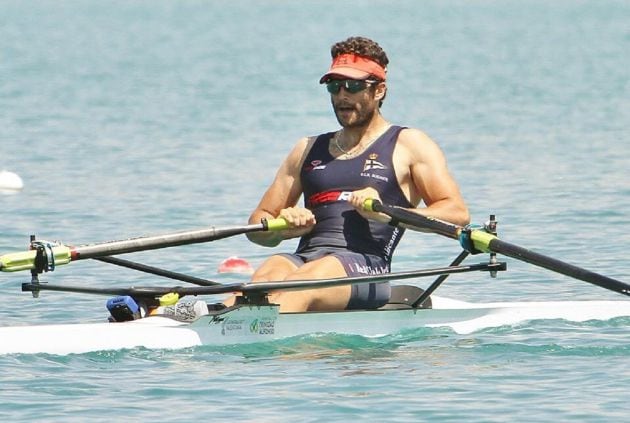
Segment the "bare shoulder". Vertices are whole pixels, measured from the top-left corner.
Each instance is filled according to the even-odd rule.
[[[301,137],[296,143],[291,151],[290,155],[302,156],[302,155],[308,151],[308,150],[312,145],[314,141],[314,137]]]
[[[285,166],[292,168],[301,168],[302,165],[316,138],[312,136],[308,136],[299,139],[290,152],[285,161]]]
[[[435,160],[443,157],[442,151],[437,143],[422,130],[413,128],[405,128],[399,133],[397,148],[398,152],[405,156],[408,156],[410,160],[424,162],[428,160]]]

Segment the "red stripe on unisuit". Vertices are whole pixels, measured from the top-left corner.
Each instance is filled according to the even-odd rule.
[[[313,207],[332,202],[343,200],[347,200],[351,191],[327,191],[314,194],[308,198],[307,203],[307,207]]]

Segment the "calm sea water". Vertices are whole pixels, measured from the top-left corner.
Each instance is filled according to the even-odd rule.
[[[327,94],[316,82],[329,63],[329,45],[352,34],[378,39],[390,56],[389,91],[382,113],[393,122],[424,129],[441,144],[477,223],[496,213],[502,238],[627,281],[630,277],[627,248],[630,243],[630,91],[629,87],[630,5],[627,1],[309,1],[0,1],[0,167],[22,176],[26,189],[14,196],[0,195],[0,253],[25,249],[29,235],[76,244],[244,222],[285,155],[299,137],[336,129]],[[179,351],[121,351],[61,357],[41,355],[0,357],[0,415],[8,421],[232,421],[343,421],[359,418],[368,421],[625,421],[630,410],[627,400],[630,357],[627,318],[604,322],[542,321],[460,335],[441,329],[395,334],[383,339],[334,336],[315,336],[237,348],[201,348]],[[442,295],[472,301],[620,299],[616,294],[508,259],[510,270],[493,280],[485,275],[453,276],[440,291]],[[36,300],[18,290],[29,274],[1,274],[0,325],[104,320],[104,299],[48,292]],[[258,265],[271,251],[233,238],[214,243],[138,254],[128,258],[203,277],[229,281],[235,277],[216,274],[222,259],[237,254]],[[44,276],[45,281],[98,287],[172,283],[97,263],[79,262]],[[393,266],[400,271],[445,264],[459,252],[454,242],[429,235],[409,233],[401,244]],[[295,245],[288,241],[277,250],[291,250]]]

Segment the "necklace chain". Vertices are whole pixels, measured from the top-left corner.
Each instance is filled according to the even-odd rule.
[[[339,136],[340,132],[337,132],[334,137],[333,140],[334,138],[335,145],[339,151],[340,151],[345,155],[349,155],[350,151],[351,150],[345,150],[344,147],[343,149],[339,143]]]
[[[360,142],[355,146],[347,150],[342,147],[339,142],[341,130],[334,135],[333,140],[337,149],[345,155],[349,156],[353,155],[352,150],[354,149],[358,150],[354,153],[356,153],[360,150],[361,144]],[[383,131],[376,136],[371,139],[365,146],[366,148],[382,135],[385,131]],[[389,128],[389,124],[385,129],[386,130]]]

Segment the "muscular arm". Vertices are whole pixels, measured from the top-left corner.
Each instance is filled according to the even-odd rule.
[[[394,153],[393,160],[398,182],[404,194],[415,207],[409,210],[417,213],[460,225],[467,225],[470,219],[467,207],[460,193],[458,185],[449,173],[444,155],[435,142],[419,130],[413,129],[405,129],[400,134]],[[364,217],[384,222],[389,222],[390,218],[383,214],[363,211],[363,206],[366,200],[370,198],[380,200],[378,192],[372,186],[353,192],[350,201],[353,205]],[[426,206],[421,208],[417,207],[422,201]]]
[[[258,205],[249,218],[249,223],[258,223],[263,218],[270,218],[283,217],[288,221],[291,228],[287,230],[275,232],[257,232],[246,235],[251,241],[264,246],[274,246],[280,243],[283,239],[294,238],[310,231],[315,222],[313,215],[309,210],[299,207],[295,207],[302,193],[302,187],[300,181],[300,170],[305,154],[313,143],[311,138],[303,138],[298,142],[279,168],[273,181],[261,199]]]
[[[448,170],[446,159],[443,153],[437,144],[423,132],[413,129],[409,129],[402,132],[395,152],[394,159],[397,173],[403,190],[408,196],[412,204],[418,205],[422,201],[426,207],[413,209],[415,212],[459,225],[467,225],[470,220],[469,212],[456,182]],[[410,170],[405,173],[405,168]]]

